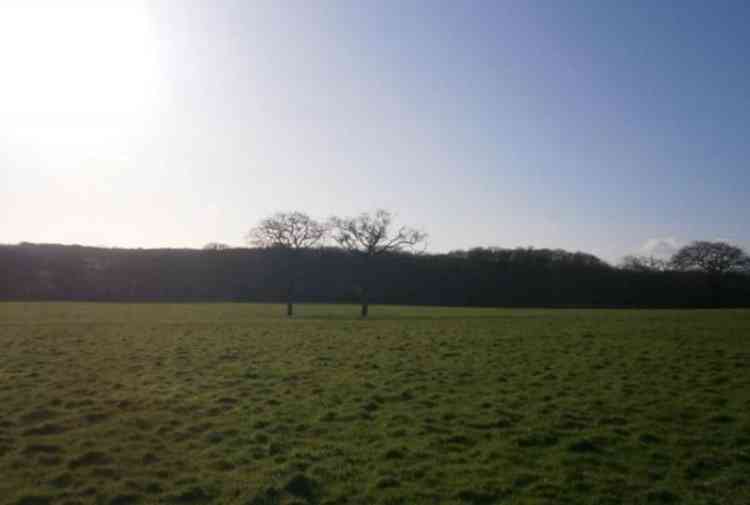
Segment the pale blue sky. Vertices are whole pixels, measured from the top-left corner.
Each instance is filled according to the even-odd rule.
[[[244,2],[71,2],[11,1],[0,3],[0,205],[0,242],[53,242],[132,247],[198,247],[212,240],[241,246],[244,233],[260,218],[275,211],[300,209],[322,218],[384,207],[396,211],[403,222],[424,228],[430,234],[429,249],[436,252],[479,245],[555,247],[593,252],[612,262],[633,251],[667,252],[690,239],[723,239],[750,246],[748,217],[750,86],[750,9],[745,2]]]

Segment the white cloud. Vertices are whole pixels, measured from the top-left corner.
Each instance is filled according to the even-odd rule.
[[[647,240],[637,249],[636,254],[641,255],[664,259],[668,259],[681,247],[683,242],[674,237],[661,237],[657,238],[652,238]]]

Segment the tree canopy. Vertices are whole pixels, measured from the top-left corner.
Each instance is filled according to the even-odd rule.
[[[330,224],[333,231],[333,238],[341,247],[353,251],[359,251],[371,256],[382,254],[388,252],[396,252],[412,248],[426,239],[427,234],[419,230],[404,226],[393,229],[393,216],[391,212],[379,208],[373,213],[363,213],[358,216],[345,218],[334,217],[330,219]]]
[[[671,262],[674,267],[681,270],[701,270],[711,275],[720,276],[730,272],[742,272],[750,269],[750,257],[740,248],[725,242],[695,241],[680,249],[672,258]]]
[[[278,247],[292,249],[300,249],[312,247],[320,244],[327,232],[327,227],[299,210],[291,212],[280,212],[261,220],[259,224],[250,230],[247,237],[249,243],[258,247]]]

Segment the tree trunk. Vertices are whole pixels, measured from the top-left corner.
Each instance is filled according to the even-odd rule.
[[[368,318],[369,309],[368,290],[370,283],[371,276],[372,258],[372,254],[367,254],[362,257],[360,283],[361,281],[361,290],[360,294],[361,298],[361,318]]]
[[[368,297],[367,288],[363,286],[361,294],[361,318],[367,318],[369,309]]]
[[[289,283],[287,295],[287,316],[292,318],[293,314],[293,298],[294,286],[294,282],[292,279]]]
[[[713,307],[720,307],[722,303],[722,288],[723,280],[721,274],[709,274],[709,281],[711,293],[711,302]]]

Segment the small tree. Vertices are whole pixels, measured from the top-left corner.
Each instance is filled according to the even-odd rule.
[[[688,271],[693,270],[703,271],[708,274],[714,304],[719,304],[720,302],[723,279],[728,273],[737,272],[747,272],[750,268],[750,258],[741,248],[724,242],[695,241],[690,244],[681,248],[671,259],[671,263],[676,269]]]
[[[652,256],[647,256],[629,255],[624,257],[621,264],[621,268],[625,270],[644,272],[663,272],[669,270],[669,261]]]
[[[324,239],[327,230],[325,226],[301,211],[277,213],[260,221],[258,225],[250,230],[247,237],[249,243],[258,247],[269,248],[279,248],[289,253],[288,257],[290,274],[287,292],[287,314],[290,318],[293,314],[293,302],[295,283],[295,278],[297,274],[297,257],[300,250],[317,246]]]
[[[333,231],[333,238],[342,247],[363,257],[363,267],[361,291],[361,317],[368,317],[369,308],[368,291],[369,283],[366,277],[371,265],[372,258],[385,253],[412,249],[426,239],[426,233],[415,229],[403,226],[393,230],[393,215],[388,211],[380,209],[371,214],[363,213],[356,217],[341,218],[337,217],[330,218],[330,226]]]
[[[217,251],[226,250],[230,248],[230,246],[226,244],[217,242],[211,242],[209,243],[208,243],[203,246],[203,250],[210,251]]]

